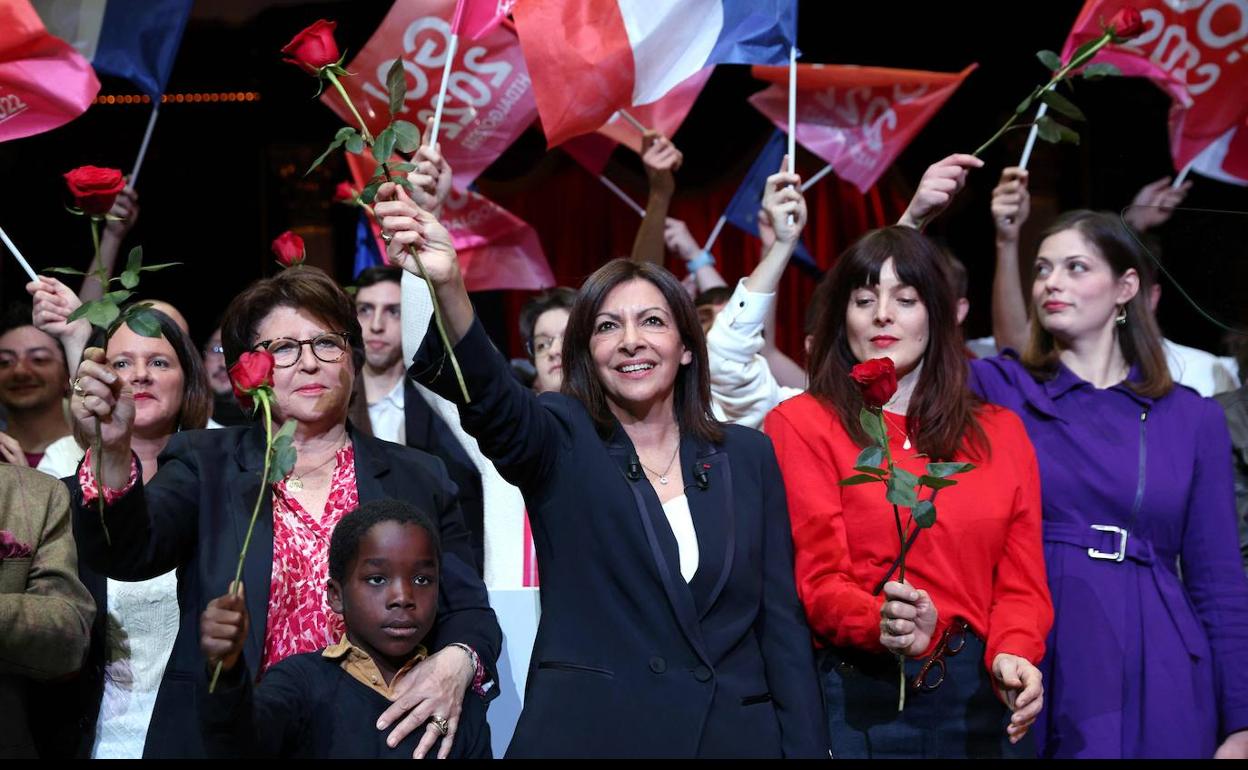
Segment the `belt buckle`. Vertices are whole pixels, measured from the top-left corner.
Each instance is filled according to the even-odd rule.
[[[1113,553],[1108,553],[1100,551],[1095,548],[1088,548],[1088,556],[1094,559],[1115,561],[1120,563],[1124,561],[1125,557],[1129,532],[1125,529],[1117,526],[1109,525],[1091,525],[1091,529],[1096,531],[1119,535],[1120,539],[1117,551]]]

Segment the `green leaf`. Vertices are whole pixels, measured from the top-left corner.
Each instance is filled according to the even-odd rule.
[[[858,474],[841,480],[839,483],[840,486],[848,486],[857,485],[881,481],[881,478],[866,474]]]
[[[148,265],[144,266],[139,270],[142,272],[156,271],[183,264],[180,262],[172,262],[168,263],[160,263],[153,265]]]
[[[912,507],[917,504],[918,500],[917,495],[912,485],[908,485],[902,482],[896,474],[888,478],[886,498],[889,502],[902,507]]]
[[[119,306],[133,296],[133,292],[126,290],[118,290],[106,293],[99,300]]]
[[[882,480],[886,473],[884,469],[877,466],[862,465],[854,466],[854,470],[871,475],[880,477]]]
[[[120,310],[115,304],[102,300],[95,300],[83,306],[86,310],[84,314],[90,324],[99,328],[107,329],[120,315]]]
[[[345,147],[348,152],[358,155],[362,153],[365,145],[362,137],[357,134],[348,138],[345,143]]]
[[[133,289],[137,287],[140,279],[138,272],[127,269],[120,274],[119,281],[126,289]]]
[[[929,500],[921,500],[911,510],[912,517],[919,528],[929,528],[935,524],[937,513],[934,504]]]
[[[913,489],[918,483],[918,476],[900,467],[894,466],[890,469],[893,478],[897,479],[899,483]]]
[[[1029,95],[1016,107],[1015,112],[1021,115],[1029,110],[1033,102],[1034,95]]]
[[[392,125],[396,138],[396,145],[401,152],[408,153],[414,152],[420,147],[421,141],[421,130],[414,124],[404,120],[396,120]]]
[[[314,170],[336,149],[343,144],[346,140],[335,139],[323,153],[317,158],[314,161],[305,172],[304,176],[306,176]]]
[[[1058,54],[1050,50],[1042,50],[1037,53],[1037,57],[1042,64],[1051,72],[1055,72],[1062,68],[1062,62]]]
[[[390,165],[390,171],[397,174],[398,173],[405,174],[416,169],[416,164],[410,163],[400,163]]]
[[[396,140],[396,136],[392,126],[384,129],[379,133],[374,142],[372,148],[373,155],[376,160],[383,163],[389,160],[393,154]]]
[[[407,86],[406,76],[401,59],[396,58],[388,72],[386,80],[389,97],[389,112],[392,117],[396,115],[402,110],[406,96]]]
[[[886,435],[882,420],[878,414],[868,409],[860,409],[860,423],[867,434],[881,447],[885,445],[886,441]]]
[[[1096,62],[1089,65],[1083,69],[1082,74],[1083,78],[1093,80],[1105,77],[1110,77],[1121,76],[1122,72],[1116,65],[1106,62]]]
[[[1089,40],[1079,47],[1072,55],[1070,61],[1073,62],[1089,52],[1100,44],[1100,38],[1096,37]]]
[[[83,276],[87,275],[87,273],[83,271],[64,267],[52,267],[44,269],[44,272],[72,275]]]
[[[965,462],[940,462],[938,463],[929,463],[926,470],[928,475],[940,478],[945,478],[955,474],[967,472],[975,468],[974,464]]]
[[[408,193],[412,193],[415,189],[415,186],[404,176],[399,176],[392,179],[395,183],[403,187]]]
[[[286,439],[293,439],[293,437],[297,427],[297,423],[293,420],[286,421],[275,435],[275,441]]]
[[[1047,90],[1041,94],[1041,100],[1053,110],[1074,120],[1085,121],[1086,117],[1078,107],[1068,99],[1055,91]]]
[[[956,485],[957,482],[951,479],[928,475],[919,476],[918,483],[921,485],[935,490]]]
[[[1062,124],[1056,124],[1060,141],[1076,145],[1080,145],[1080,135],[1072,129]]]
[[[361,201],[365,204],[372,204],[374,201],[378,190],[383,181],[378,180],[373,182],[368,185],[361,191],[360,196]]]
[[[1053,119],[1046,115],[1041,117],[1036,121],[1037,133],[1038,137],[1046,142],[1053,143],[1058,143],[1061,139],[1061,134],[1057,127],[1058,125]]]
[[[883,472],[880,466],[884,459],[884,450],[877,445],[869,446],[862,450],[855,462],[855,467],[872,467]]]
[[[89,309],[90,302],[86,304],[83,304],[78,307],[67,316],[67,322],[72,322],[85,316]]]
[[[149,306],[135,306],[127,311],[124,318],[127,326],[137,334],[150,338],[158,338],[162,336],[162,331],[160,323]]]
[[[135,246],[129,253],[126,266],[123,271],[137,273],[142,265],[142,246]]]

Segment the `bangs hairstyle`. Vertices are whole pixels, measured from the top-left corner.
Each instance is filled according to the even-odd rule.
[[[252,349],[257,341],[257,326],[277,307],[288,307],[305,311],[327,326],[327,331],[346,331],[353,351],[352,359],[359,371],[357,350],[362,343],[362,335],[353,300],[332,278],[319,268],[299,264],[281,271],[274,276],[258,280],[234,298],[225,312],[221,330],[225,358],[228,366],[233,366],[242,354]]]
[[[861,392],[849,373],[858,362],[848,343],[847,314],[853,291],[878,285],[883,264],[892,257],[900,283],[916,290],[928,313],[928,342],[922,360],[922,370],[909,405],[906,421],[914,428],[908,432],[917,450],[934,461],[950,460],[960,451],[973,458],[989,451],[987,439],[976,417],[980,402],[967,386],[968,366],[956,320],[956,306],[946,258],[931,240],[910,227],[892,226],[869,232],[852,245],[840,258],[816,288],[812,301],[819,309],[810,355],[810,392],[834,413],[859,447],[872,443],[860,423],[859,414],[864,404]]]
[[[191,337],[164,312],[149,308],[152,315],[158,321],[162,338],[166,340],[173,349],[183,374],[183,390],[181,396],[181,407],[176,416],[176,430],[188,430],[205,428],[213,407],[213,397],[203,360]],[[87,345],[107,350],[107,343],[124,324],[116,323],[106,332],[95,327]],[[94,438],[81,431],[75,421],[74,436],[78,444],[84,448],[90,445]]]
[[[1138,366],[1140,380],[1128,380],[1126,384],[1143,397],[1160,398],[1172,390],[1173,384],[1161,340],[1161,332],[1148,304],[1150,291],[1155,282],[1156,270],[1150,259],[1118,216],[1107,212],[1076,210],[1061,215],[1041,236],[1041,241],[1064,231],[1072,230],[1080,234],[1097,252],[1091,256],[1099,256],[1108,264],[1115,279],[1119,279],[1129,270],[1135,270],[1139,278],[1139,290],[1126,304],[1126,324],[1115,327],[1117,342],[1128,365]],[[1060,353],[1055,338],[1039,323],[1034,302],[1029,302],[1030,338],[1020,360],[1036,380],[1049,380],[1057,374]]]
[[[607,439],[618,423],[610,410],[591,352],[591,342],[596,324],[595,320],[607,295],[616,287],[629,281],[639,279],[647,281],[657,288],[669,306],[672,319],[684,345],[693,354],[691,363],[680,366],[674,384],[674,411],[681,431],[714,444],[723,440],[722,426],[712,416],[710,404],[709,366],[705,339],[693,303],[679,281],[666,269],[650,263],[637,263],[625,258],[618,258],[609,262],[592,274],[581,287],[570,313],[562,351],[564,374],[562,393],[578,400],[587,408],[601,436]]]

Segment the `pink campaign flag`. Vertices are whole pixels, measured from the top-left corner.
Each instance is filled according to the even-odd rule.
[[[464,189],[508,148],[538,115],[531,84],[517,37],[507,29],[495,28],[475,43],[459,45],[449,79],[438,142],[454,173],[456,187]],[[389,122],[386,76],[398,53],[405,69],[409,88],[400,117],[426,130],[426,120],[433,117],[450,39],[455,0],[397,0],[371,39],[346,67],[358,76],[341,79],[344,86],[374,134]],[[355,122],[336,90],[326,89],[321,99],[349,125]]]
[[[500,290],[539,290],[555,285],[554,277],[533,227],[477,192],[452,190],[439,218],[450,234],[458,254],[467,289],[471,291]],[[345,154],[357,190],[362,189],[371,177],[375,162],[367,151],[362,155]],[[381,255],[386,253],[376,220],[369,221]]]
[[[713,71],[713,67],[707,67],[681,82],[659,100],[643,105],[637,105],[627,108],[628,113],[645,127],[658,131],[671,139],[683,123]],[[617,112],[597,132],[639,153],[641,148],[641,133]]]
[[[950,73],[830,64],[802,64],[798,65],[796,141],[831,165],[838,178],[854,183],[865,195],[903,149],[939,109],[977,65],[972,64],[959,73]],[[750,103],[783,131],[788,130],[788,67],[756,66],[752,71],[754,76],[773,85],[749,98]]]
[[[28,0],[1,0],[0,5],[0,142],[29,136],[54,129],[74,119],[87,110],[100,87],[91,65],[67,43],[49,34]]]
[[[452,28],[455,33],[468,40],[477,40],[499,26],[512,11],[518,0],[458,0],[455,15],[452,20]]]
[[[1142,34],[1122,44],[1105,46],[1092,61],[1115,64],[1125,75],[1149,78],[1174,99],[1170,115],[1171,152],[1175,168],[1180,170],[1229,130],[1242,125],[1248,114],[1248,4],[1239,0],[1216,0],[1212,2],[1176,2],[1172,0],[1087,0],[1062,50],[1063,61],[1067,61],[1076,47],[1102,34],[1102,24],[1122,6],[1137,8],[1146,26]]]
[[[1195,158],[1191,170],[1204,176],[1223,182],[1240,186],[1248,186],[1248,121],[1230,130],[1209,145]]]

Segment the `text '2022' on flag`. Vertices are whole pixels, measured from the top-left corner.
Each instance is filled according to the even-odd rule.
[[[700,70],[718,64],[778,64],[786,62],[796,38],[796,0],[521,0],[513,12],[531,77],[540,118],[550,147],[557,146],[571,137],[597,130],[619,110],[656,101]]]
[[[61,126],[85,112],[98,92],[99,82],[89,62],[72,47],[49,32],[28,0],[3,0],[0,4],[0,142],[38,134]]]

